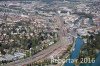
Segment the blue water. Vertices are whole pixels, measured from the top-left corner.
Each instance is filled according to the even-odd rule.
[[[96,62],[91,65],[93,66],[100,66],[100,53],[99,53],[95,61]]]
[[[88,64],[83,63],[83,64],[78,65],[81,66],[91,66],[93,64],[91,63],[86,63]]]
[[[73,50],[70,56],[70,59],[77,59],[79,55],[80,51],[81,48],[84,43],[83,39],[81,38],[80,37],[79,35],[76,39],[75,45],[74,49],[75,48],[74,52]],[[74,64],[69,62],[68,60],[67,63],[64,64],[64,66],[76,66]]]

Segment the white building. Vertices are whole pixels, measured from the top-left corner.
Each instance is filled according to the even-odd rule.
[[[85,36],[88,35],[88,31],[89,30],[80,28],[78,29],[77,30],[78,34]]]
[[[26,55],[26,54],[18,52],[15,52],[14,55],[15,58],[18,59],[24,58]]]

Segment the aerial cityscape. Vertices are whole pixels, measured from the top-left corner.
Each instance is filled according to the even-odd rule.
[[[100,0],[0,0],[0,66],[100,66]]]

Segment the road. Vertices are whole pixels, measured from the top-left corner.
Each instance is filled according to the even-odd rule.
[[[34,55],[31,57],[24,59],[13,62],[9,63],[6,65],[4,66],[21,66],[32,63],[32,62],[36,61],[47,58],[49,56],[54,52],[59,52],[57,50],[62,47],[67,47],[68,45],[69,44],[65,42],[63,34],[64,34],[63,27],[64,27],[63,24],[64,26],[63,21],[59,15],[56,16],[58,17],[56,17],[59,24],[60,29],[59,32],[59,36],[60,40],[55,44],[51,45],[51,46],[44,50],[43,50],[35,55]],[[67,39],[66,38],[66,40],[67,40]]]

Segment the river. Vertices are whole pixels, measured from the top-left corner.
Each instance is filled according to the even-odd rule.
[[[81,48],[82,47],[84,43],[83,39],[79,36],[76,38],[74,49],[75,50],[71,52],[69,60],[70,59],[77,59],[79,56]],[[87,63],[81,64],[78,66],[100,66],[100,53],[98,53],[96,59],[95,58],[95,63]],[[75,66],[75,64],[70,62],[71,61],[66,61],[68,62],[63,65],[66,66]]]
[[[79,56],[80,50],[84,43],[83,39],[79,36],[76,38],[74,49],[71,53],[69,60],[70,59],[77,59]],[[74,64],[69,62],[68,60],[67,63],[64,64],[64,66],[76,66]]]

